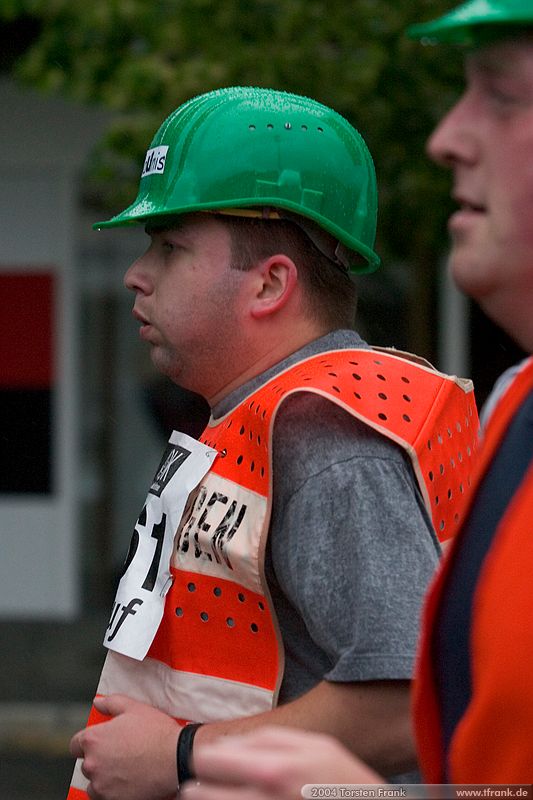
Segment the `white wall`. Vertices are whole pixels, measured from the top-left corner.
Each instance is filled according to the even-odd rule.
[[[0,618],[73,618],[78,608],[78,531],[77,518],[79,409],[76,394],[76,334],[78,301],[75,239],[79,172],[90,149],[102,133],[106,117],[100,112],[79,109],[57,100],[42,97],[21,89],[8,82],[0,82],[0,105],[2,112],[0,135],[0,271],[53,271],[57,290],[54,313],[56,379],[53,396],[53,491],[49,494],[0,494]]]

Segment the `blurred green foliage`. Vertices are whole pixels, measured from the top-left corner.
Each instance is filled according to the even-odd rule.
[[[67,0],[2,0],[0,18],[9,28],[34,25],[36,33],[9,66],[17,78],[50,93],[60,93],[86,103],[103,104],[119,112],[97,154],[87,185],[87,198],[113,212],[135,196],[139,170],[146,148],[162,119],[186,98],[216,87],[239,84],[266,86],[307,94],[339,110],[364,134],[376,162],[380,192],[378,248],[387,263],[410,265],[413,278],[411,326],[413,344],[424,350],[431,313],[435,254],[446,245],[445,220],[449,212],[447,174],[429,163],[423,151],[427,135],[460,89],[462,66],[457,54],[445,47],[426,47],[405,38],[406,25],[437,16],[452,5],[451,0],[210,0],[92,0],[87,5]]]

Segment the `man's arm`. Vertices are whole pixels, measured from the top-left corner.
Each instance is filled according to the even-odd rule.
[[[324,681],[299,698],[265,713],[235,720],[205,724],[196,734],[195,747],[225,735],[249,732],[268,724],[301,728],[333,735],[377,770],[387,775],[413,768],[415,757],[409,722],[409,689],[406,681],[382,681],[344,684]],[[101,713],[113,715],[113,719],[76,734],[71,743],[71,751],[75,756],[84,758],[83,772],[91,782],[92,796],[99,800],[143,800],[147,797],[155,800],[173,797],[177,784],[175,756],[178,728],[171,718],[149,706],[119,695],[95,699],[95,706]]]
[[[373,681],[357,683],[337,683],[321,681],[318,685],[297,699],[265,713],[235,720],[212,723],[202,726],[196,734],[195,742],[205,743],[228,734],[242,734],[266,725],[283,725],[332,735],[376,770],[387,776],[416,768],[416,758],[409,714],[409,681]]]

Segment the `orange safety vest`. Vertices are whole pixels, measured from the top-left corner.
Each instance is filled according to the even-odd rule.
[[[210,422],[200,439],[220,453],[201,484],[177,531],[171,567],[173,582],[167,595],[163,619],[146,658],[141,662],[113,652],[108,652],[97,694],[124,693],[160,708],[181,723],[192,720],[206,722],[240,717],[269,710],[275,705],[284,670],[283,646],[264,573],[264,557],[270,521],[272,436],[274,420],[282,401],[294,392],[305,391],[322,395],[397,443],[409,453],[424,500],[442,542],[455,534],[469,490],[472,458],[476,448],[478,420],[471,382],[443,375],[421,360],[393,351],[351,349],[321,353],[292,366],[256,390],[224,418]],[[77,763],[69,800],[84,799],[86,782]],[[103,720],[93,707],[88,724]]]
[[[489,552],[485,559],[475,591],[471,634],[472,696],[469,705],[454,734],[449,749],[449,780],[453,783],[531,783],[533,779],[533,683],[530,674],[533,657],[533,627],[530,623],[533,611],[533,466],[526,474],[498,526]],[[427,783],[443,783],[445,770],[439,711],[431,655],[432,632],[447,577],[452,568],[451,554],[462,542],[459,534],[434,582],[424,610],[423,631],[417,667],[414,696],[415,727],[421,767]],[[480,451],[471,501],[498,449],[512,419],[526,397],[533,389],[533,358],[529,358],[504,393],[489,420]]]

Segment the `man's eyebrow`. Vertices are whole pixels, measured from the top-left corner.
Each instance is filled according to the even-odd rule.
[[[513,73],[514,71],[511,66],[506,68],[505,62],[503,64],[501,59],[497,59],[493,54],[485,53],[472,53],[467,60],[467,67],[491,76],[502,74]]]
[[[176,223],[147,223],[144,228],[146,233],[149,235],[156,233],[164,233],[172,230],[179,231],[183,230],[186,226],[184,224]]]
[[[521,49],[518,47],[510,53],[510,58],[503,59],[501,55],[485,49],[474,51],[467,55],[466,60],[467,67],[475,68],[485,73],[490,76],[512,76],[516,75],[520,61],[520,55]],[[525,34],[519,39],[518,44],[524,43],[530,51],[533,44],[533,34]]]

